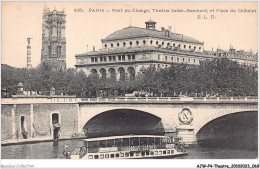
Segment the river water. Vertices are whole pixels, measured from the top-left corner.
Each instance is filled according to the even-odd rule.
[[[64,141],[52,142],[46,142],[31,144],[16,145],[8,146],[2,146],[1,154],[3,159],[42,159],[61,158],[62,156],[63,148],[64,144],[70,146],[66,149],[71,151],[78,146],[82,145],[84,143],[80,140],[62,140]],[[189,154],[185,156],[174,157],[180,159],[254,159],[258,157],[257,148],[248,150],[249,149],[234,149],[230,148],[202,147],[197,145],[192,147],[187,147],[186,150]]]
[[[191,147],[186,148],[188,155],[177,157],[173,157],[180,159],[256,159],[258,156],[258,117],[258,112],[237,113],[235,116],[229,116],[229,115],[214,121],[214,120],[199,131],[197,135],[198,145]],[[71,151],[80,146],[84,144],[82,140],[75,140],[61,140],[57,142],[45,142],[30,144],[13,145],[5,146],[1,146],[1,155],[2,159],[42,159],[61,158],[64,147],[64,145],[68,145],[67,151]]]

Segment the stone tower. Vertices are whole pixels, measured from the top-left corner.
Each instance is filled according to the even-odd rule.
[[[63,9],[63,11],[58,11],[55,9],[52,11],[49,10],[49,8],[44,8],[43,12],[42,25],[42,42],[41,59],[41,63],[47,62],[53,66],[53,68],[58,69],[62,69],[66,68],[66,45],[65,30],[66,16]]]

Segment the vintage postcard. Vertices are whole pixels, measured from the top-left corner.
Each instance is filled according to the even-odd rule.
[[[258,153],[258,1],[213,1],[135,1],[83,1],[79,2],[65,1],[52,2],[48,1],[29,2],[21,1],[3,1],[1,13],[1,156],[1,168],[79,168],[83,167],[98,168],[130,167],[163,168],[259,168]]]

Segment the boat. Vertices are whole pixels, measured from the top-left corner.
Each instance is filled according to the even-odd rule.
[[[188,154],[184,149],[184,144],[180,138],[176,138],[164,136],[150,135],[128,135],[124,136],[115,136],[96,138],[92,138],[84,139],[84,146],[75,148],[69,155],[69,159],[134,159],[155,158],[169,158],[182,155],[186,155]]]

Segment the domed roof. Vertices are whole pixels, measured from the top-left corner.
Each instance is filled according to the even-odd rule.
[[[129,26],[129,27],[124,28],[113,33],[108,36],[104,39],[102,39],[102,42],[117,40],[130,39],[134,38],[149,37],[159,38],[163,39],[167,39],[177,41],[182,41],[194,43],[203,44],[203,42],[201,42],[191,37],[185,36],[184,35],[175,33],[169,32],[169,37],[167,34],[167,37],[165,31],[160,31],[152,29],[148,29],[136,27]]]
[[[146,23],[156,23],[156,22],[150,19],[149,21],[145,22]]]
[[[18,85],[18,87],[23,87],[24,85],[20,82]]]

